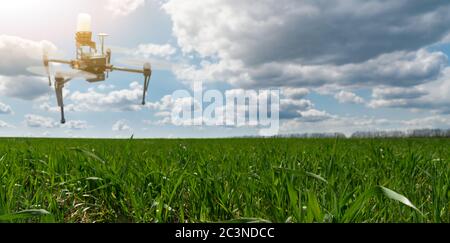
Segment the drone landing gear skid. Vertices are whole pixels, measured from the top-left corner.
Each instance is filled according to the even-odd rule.
[[[64,77],[55,77],[55,88],[58,106],[60,107],[61,111],[61,124],[65,124],[66,120],[65,121],[64,111],[63,92],[64,84],[70,81],[70,79],[64,79]]]
[[[144,80],[144,85],[143,96],[142,105],[145,105],[146,104],[145,100],[146,96],[146,94],[148,90],[150,79],[150,75],[145,75]]]

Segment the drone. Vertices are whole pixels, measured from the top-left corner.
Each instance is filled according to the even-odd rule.
[[[74,78],[84,78],[87,82],[92,83],[105,81],[109,76],[109,72],[118,71],[143,74],[144,78],[142,105],[145,105],[145,100],[149,85],[150,80],[152,73],[152,69],[150,63],[145,63],[142,69],[135,69],[119,67],[111,64],[111,58],[112,54],[111,49],[104,50],[104,41],[108,34],[100,33],[98,36],[100,40],[100,50],[97,49],[97,43],[92,41],[91,20],[91,16],[87,14],[79,14],[78,18],[77,31],[75,36],[76,44],[76,58],[73,60],[61,60],[49,58],[45,51],[43,55],[44,75],[48,76],[49,86],[51,86],[52,82],[50,72],[50,64],[53,63],[69,65],[72,70],[70,73],[56,72],[54,76],[55,80],[54,84],[56,93],[57,103],[61,111],[61,123],[65,125],[66,121],[64,111],[63,91],[64,85]]]

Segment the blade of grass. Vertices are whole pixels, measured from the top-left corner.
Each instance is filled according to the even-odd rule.
[[[294,174],[303,176],[305,175],[309,177],[311,177],[327,184],[328,182],[328,181],[319,175],[317,175],[317,174],[305,171],[291,169],[287,168],[279,167],[272,167],[277,171],[281,171],[288,172]]]
[[[377,188],[380,193],[388,198],[399,202],[409,207],[410,207],[418,212],[423,216],[423,213],[413,204],[412,204],[410,200],[404,196],[388,188],[382,186],[378,186]]]
[[[322,212],[320,208],[320,205],[314,193],[310,192],[308,194],[308,198],[307,209],[309,214],[312,214],[316,222],[323,222],[323,216]]]
[[[239,219],[234,219],[226,221],[222,221],[221,223],[273,223],[270,221],[265,219],[257,218],[237,218]]]
[[[71,150],[73,150],[77,152],[82,153],[101,162],[101,163],[105,164],[106,162],[97,155],[90,151],[84,149],[78,148],[71,148]]]

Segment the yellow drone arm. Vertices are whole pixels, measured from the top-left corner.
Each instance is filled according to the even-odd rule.
[[[71,65],[72,63],[72,61],[64,60],[53,59],[49,59],[48,62],[54,63],[67,64]]]
[[[109,69],[111,69],[111,71],[121,71],[126,72],[139,73],[144,74],[145,71],[142,69],[135,69],[125,68],[113,66]]]

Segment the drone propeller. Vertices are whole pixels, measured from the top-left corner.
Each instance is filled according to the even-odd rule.
[[[49,63],[48,54],[45,52],[44,51],[43,58],[43,63],[45,68],[45,72],[48,78],[49,84],[50,87],[51,85],[51,81],[50,70]]]
[[[42,58],[43,65],[45,68],[45,74],[42,74],[43,77],[44,76],[48,77],[49,85],[50,86],[51,86],[51,82],[50,63],[51,61],[49,57],[54,58],[63,59],[65,55],[61,52],[57,50],[53,47],[49,46],[44,46],[42,49],[42,54],[43,60]],[[40,75],[42,75],[41,74],[37,74]]]
[[[46,45],[41,49],[42,53],[42,67],[40,66],[32,66],[27,68],[27,71],[32,74],[34,74],[38,76],[43,76],[47,78],[50,87],[52,83],[51,78],[52,74],[51,70],[51,66],[56,65],[56,66],[60,65],[61,61],[54,61],[57,60],[63,60],[66,55],[62,52],[58,50],[54,47],[50,45]],[[72,77],[72,74],[68,75]],[[70,63],[65,63],[68,64]]]

